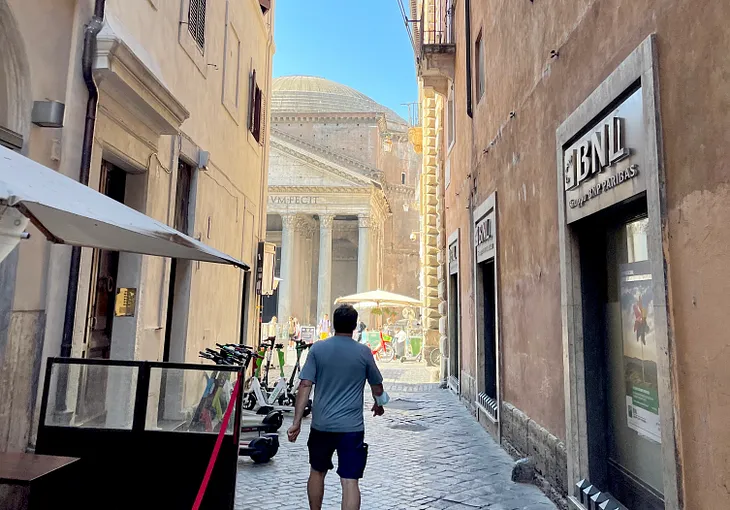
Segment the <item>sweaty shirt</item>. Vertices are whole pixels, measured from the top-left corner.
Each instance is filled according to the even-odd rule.
[[[341,336],[337,335],[313,344],[305,364],[300,374],[300,379],[312,381],[315,386],[311,428],[325,432],[358,432],[364,430],[363,408],[364,402],[364,388],[366,380],[370,385],[382,384],[383,378],[375,362],[370,348],[353,340],[351,336]]]

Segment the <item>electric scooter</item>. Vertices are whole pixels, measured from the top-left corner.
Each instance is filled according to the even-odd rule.
[[[268,377],[270,366],[271,355],[265,356],[267,362],[264,368],[264,384],[261,383],[260,378],[262,365],[258,366],[253,376],[249,379],[247,391],[244,396],[244,409],[253,410],[259,408],[269,407],[273,409],[290,413],[294,412],[294,403],[287,396],[287,388],[288,386],[284,371],[284,354],[282,344],[272,344],[272,346],[262,344],[261,349],[265,349],[271,351],[271,347],[276,348],[279,362],[280,376],[275,386],[270,389],[266,388],[265,383]],[[304,409],[304,417],[308,416],[311,412],[311,402]],[[259,355],[264,352],[260,350]],[[287,403],[283,402],[286,398]]]
[[[230,398],[230,395],[225,387],[228,382],[229,373],[218,372],[209,378],[207,385],[200,403],[193,417],[191,428],[211,433],[219,423],[214,423],[214,415],[219,421],[222,408],[226,408],[228,404],[226,397]],[[279,444],[278,435],[274,433],[267,433],[247,441],[239,441],[239,456],[248,456],[256,463],[266,463],[278,452]],[[217,364],[242,366],[245,371],[254,352],[244,352],[238,356],[223,350],[219,353],[206,348],[206,352],[200,352],[200,357],[211,360]]]
[[[287,383],[287,386],[285,394],[279,397],[279,405],[289,405],[294,406],[296,401],[296,397],[298,390],[301,381],[298,376],[301,371],[301,358],[304,351],[310,348],[312,344],[299,340],[296,343],[296,361],[291,375]],[[312,404],[311,398],[308,404],[310,408]]]
[[[279,410],[275,410],[272,406],[261,407],[256,413],[250,413],[244,406],[241,415],[241,432],[257,432],[274,433],[278,431],[283,424],[283,413]],[[242,364],[243,358],[240,354],[237,359],[232,359],[227,355],[226,350],[231,350],[231,346],[216,345],[222,350],[219,352],[209,349],[200,353],[200,357],[211,360],[219,364]],[[257,357],[256,353],[250,352],[251,357]],[[249,363],[247,361],[243,371],[245,372]]]

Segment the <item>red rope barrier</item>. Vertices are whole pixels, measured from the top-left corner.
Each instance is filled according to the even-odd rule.
[[[219,433],[200,488],[196,497],[192,510],[198,510],[201,505],[217,459],[230,418],[236,402],[241,380],[240,376],[236,382],[227,408],[221,423],[221,428]]]

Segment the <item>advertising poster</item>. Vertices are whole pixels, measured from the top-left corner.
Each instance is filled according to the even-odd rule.
[[[656,340],[654,314],[654,302],[650,261],[643,261],[620,265],[621,287],[621,313],[623,340],[624,366],[626,393],[626,408],[628,427],[647,439],[661,443],[658,390]]]

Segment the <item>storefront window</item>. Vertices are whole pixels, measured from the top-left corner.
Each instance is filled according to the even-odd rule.
[[[647,245],[647,233],[648,219],[644,218],[626,223],[609,231],[606,248],[607,292],[606,324],[607,328],[607,367],[608,426],[607,443],[608,463],[607,470],[612,493],[631,508],[656,508],[650,501],[659,501],[663,487],[657,368],[657,350],[656,346],[652,276]],[[642,506],[633,506],[640,501]]]

